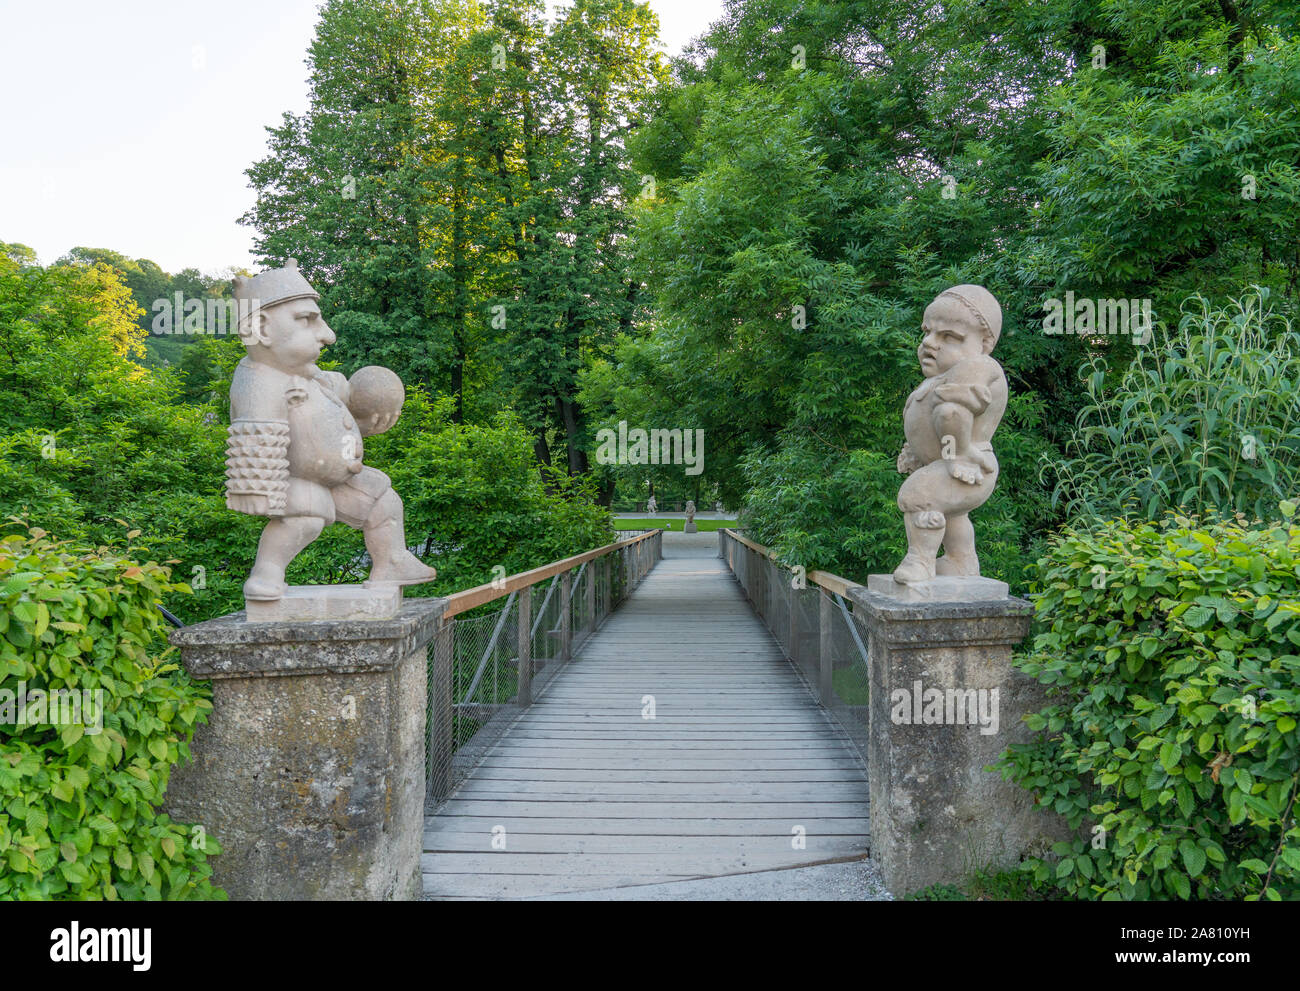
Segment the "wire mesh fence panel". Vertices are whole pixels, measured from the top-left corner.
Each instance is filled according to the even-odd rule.
[[[869,715],[869,680],[865,632],[855,623],[851,602],[811,581],[805,588],[795,588],[795,571],[780,566],[765,553],[724,532],[719,549],[750,603],[808,687],[854,745],[865,762]]]
[[[545,689],[633,583],[627,562],[636,560],[635,577],[637,581],[659,560],[659,533],[637,543],[614,548],[577,566],[515,589],[504,598],[445,620],[429,645],[428,668],[426,762],[428,802],[436,808],[500,740],[518,715]]]
[[[458,784],[505,731],[519,711],[516,704],[518,688],[518,599],[513,594],[497,609],[477,615],[458,616],[447,624],[448,632],[436,638],[430,654],[429,729],[427,754],[430,779],[430,799],[438,800]],[[449,640],[450,668],[436,656],[443,639]],[[450,715],[450,735],[445,724]],[[450,705],[446,702],[449,687]]]
[[[811,686],[817,686],[820,668],[820,590],[815,586],[792,590],[791,595],[792,617],[791,622],[792,630],[790,655],[799,668],[806,682]]]
[[[860,755],[865,759],[869,726],[869,678],[867,658],[864,651],[867,641],[866,633],[852,614],[851,604],[831,595],[832,609],[828,650],[831,655],[831,695],[822,701],[858,748]]]
[[[548,586],[533,586],[532,662],[533,666],[532,684],[535,696],[545,688],[561,670],[565,661],[562,655],[561,633],[561,614],[564,607],[562,583],[558,574]]]

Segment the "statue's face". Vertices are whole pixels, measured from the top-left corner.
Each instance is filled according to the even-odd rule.
[[[939,296],[926,308],[922,328],[923,338],[917,350],[923,374],[928,378],[944,373],[962,361],[984,353],[982,328],[974,315],[959,301],[951,297]]]
[[[335,336],[324,320],[315,300],[307,298],[278,304],[262,311],[263,319],[258,335],[259,342],[269,350],[275,364],[283,370],[305,374],[319,357],[323,348],[335,342]]]

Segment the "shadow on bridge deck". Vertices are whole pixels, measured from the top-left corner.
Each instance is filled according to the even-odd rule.
[[[525,898],[722,876],[864,857],[869,848],[868,791],[863,765],[807,691],[717,555],[716,534],[665,534],[664,557],[623,606],[612,615],[437,813],[426,818],[423,863],[425,898]]]

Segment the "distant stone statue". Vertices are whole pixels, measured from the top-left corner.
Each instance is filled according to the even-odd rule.
[[[910,394],[903,413],[905,442],[896,462],[899,472],[909,476],[899,490],[898,505],[904,516],[909,551],[892,575],[896,583],[915,584],[942,576],[979,576],[979,565],[969,513],[985,503],[994,490],[1000,470],[990,442],[1008,403],[1008,386],[1000,364],[990,356],[999,338],[1002,320],[999,303],[983,286],[960,284],[939,294],[925,311],[918,354],[925,381]],[[944,556],[936,557],[942,545]]]
[[[691,533],[697,532],[698,528],[694,520],[696,509],[695,503],[691,500],[688,500],[685,508],[685,517],[684,532]]]
[[[656,515],[657,511],[657,503],[655,498],[652,494],[647,501],[647,514],[652,517]]]
[[[275,601],[286,595],[285,571],[290,562],[320,534],[324,526],[337,520],[362,531],[372,564],[368,585],[399,586],[431,581],[437,574],[406,549],[402,503],[386,474],[363,464],[363,437],[384,433],[395,423],[404,402],[404,387],[395,372],[379,366],[364,366],[349,379],[340,373],[321,371],[314,363],[335,338],[317,306],[318,296],[290,259],[285,268],[233,280],[236,301],[249,301],[249,311],[238,327],[247,352],[236,368],[231,385],[231,424],[228,429],[226,503],[231,510],[270,518],[261,535],[254,567],[243,588],[246,602]]]

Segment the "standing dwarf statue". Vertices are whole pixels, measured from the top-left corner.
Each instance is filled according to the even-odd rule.
[[[999,468],[990,442],[1008,402],[1008,386],[1001,367],[990,355],[1001,333],[1001,309],[993,295],[979,285],[959,285],[940,293],[925,311],[918,354],[925,381],[909,396],[904,411],[905,443],[897,461],[898,472],[909,475],[897,497],[904,516],[909,551],[892,576],[899,583],[915,583],[941,576],[979,576],[973,527],[968,514],[986,502],[996,485]],[[945,556],[935,559],[942,544]]]
[[[286,594],[285,571],[289,563],[320,534],[324,526],[337,520],[362,531],[372,563],[369,583],[416,584],[434,579],[437,574],[406,549],[402,503],[386,474],[363,464],[362,437],[384,433],[396,421],[405,397],[400,379],[388,369],[369,365],[349,379],[337,372],[322,372],[315,364],[323,348],[336,340],[321,315],[316,294],[290,258],[285,268],[234,279],[234,297],[250,309],[238,328],[247,353],[236,368],[231,385],[231,424],[228,430],[226,500],[229,509],[270,519],[261,535],[254,568],[243,589],[247,600],[277,600]]]

